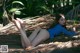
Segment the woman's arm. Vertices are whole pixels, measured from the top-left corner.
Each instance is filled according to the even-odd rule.
[[[77,35],[76,34],[76,32],[74,31],[68,31],[66,28],[62,27],[61,28],[62,30],[61,31],[65,34],[71,36]]]

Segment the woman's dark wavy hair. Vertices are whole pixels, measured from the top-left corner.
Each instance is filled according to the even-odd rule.
[[[54,26],[58,24],[59,24],[59,20],[62,16],[61,15],[65,16],[63,15],[65,14],[60,13],[58,14],[53,15],[55,16],[55,19],[53,25]],[[62,26],[66,28],[66,22],[65,25]],[[52,26],[51,25],[51,27],[52,27]]]

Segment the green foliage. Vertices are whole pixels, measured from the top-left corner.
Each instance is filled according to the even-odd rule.
[[[25,5],[21,2],[19,1],[13,1],[12,4],[18,3],[19,4],[23,5],[23,6]]]
[[[6,3],[7,5],[6,5],[6,9],[11,16],[14,12],[15,16],[18,16],[18,17],[26,17],[27,16],[45,15],[45,14],[63,13],[66,14],[67,12],[70,11],[70,9],[72,9],[73,8],[73,6],[75,7],[76,5],[79,4],[79,3],[76,2],[80,2],[75,0],[12,0]],[[75,2],[75,3],[74,2]],[[76,4],[77,3],[77,4]]]
[[[11,14],[15,13],[13,14],[17,15],[21,15],[22,12],[20,11],[24,9],[24,4],[20,1],[14,1],[10,4],[11,8],[9,9],[8,7],[8,12]],[[20,6],[21,6],[21,7],[20,8]]]

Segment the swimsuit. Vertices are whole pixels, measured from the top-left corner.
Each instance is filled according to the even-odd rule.
[[[59,24],[56,25],[56,26],[50,29],[48,29],[49,35],[50,33],[50,38],[54,38],[54,36],[56,36],[60,34],[61,33],[66,34],[64,35],[73,36],[77,34],[73,31],[69,31],[65,28]]]

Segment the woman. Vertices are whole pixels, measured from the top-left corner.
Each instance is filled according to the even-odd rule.
[[[21,38],[22,46],[25,48],[29,49],[36,46],[37,45],[43,41],[44,41],[50,38],[51,39],[55,38],[53,37],[60,34],[61,33],[63,33],[70,36],[76,35],[75,29],[74,31],[68,31],[66,28],[66,20],[63,14],[59,14],[58,16],[57,14],[56,20],[56,24],[57,22],[56,26],[50,29],[47,29],[49,30],[39,28],[35,29],[29,37],[27,37],[27,35],[24,29],[24,24],[23,26],[24,22],[20,19],[18,17],[15,21],[14,19],[13,22],[16,26],[20,32],[21,34]]]

